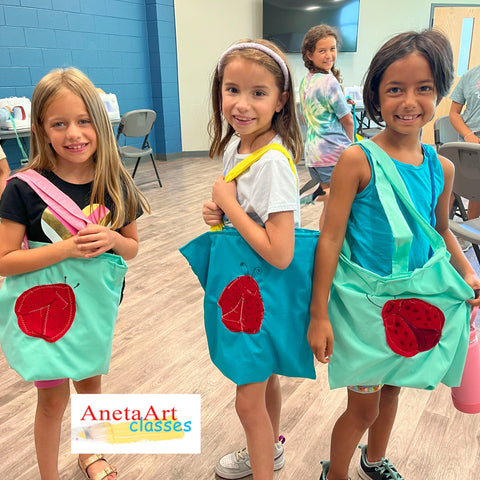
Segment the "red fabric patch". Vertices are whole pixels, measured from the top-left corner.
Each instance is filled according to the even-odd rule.
[[[219,298],[218,304],[222,311],[222,321],[227,329],[233,332],[242,332],[251,334],[255,334],[260,330],[264,315],[264,307],[258,284],[251,275],[245,275],[236,278],[226,286]]]
[[[429,350],[436,346],[440,340],[445,320],[443,312],[435,306],[419,299],[399,299],[387,301],[382,310],[382,316],[385,328],[387,341],[390,348],[396,353],[405,357],[411,357],[420,352]]]
[[[74,291],[68,284],[54,284],[52,285],[42,285],[33,287],[21,294],[18,298],[15,305],[15,312],[17,316],[19,328],[27,335],[41,338],[51,343],[53,343],[60,339],[70,328],[73,322],[76,311],[76,304]]]

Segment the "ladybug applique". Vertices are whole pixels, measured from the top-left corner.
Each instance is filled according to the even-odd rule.
[[[258,284],[252,276],[248,275],[244,275],[236,278],[227,285],[221,294],[218,303],[222,312],[222,321],[226,328],[233,332],[242,332],[251,334],[255,334],[260,330],[264,316],[264,307],[263,302]]]
[[[76,311],[76,306],[75,295],[73,289],[65,283],[35,286],[27,290],[20,295],[16,301],[14,310],[18,320],[18,324],[23,333],[29,336],[41,338],[48,342],[53,343],[59,340],[70,328],[73,322]]]
[[[422,300],[413,298],[401,299],[390,300],[385,303],[382,310],[382,317],[385,328],[387,342],[390,348],[396,353],[405,357],[411,357],[420,352],[429,350],[436,346],[440,340],[445,320],[443,312],[437,307]]]

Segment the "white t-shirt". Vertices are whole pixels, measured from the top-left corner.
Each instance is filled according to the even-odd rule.
[[[300,206],[298,180],[296,169],[294,174],[287,158],[280,152],[276,150],[269,150],[246,171],[237,178],[237,200],[244,211],[257,223],[263,226],[271,213],[287,211],[293,211],[295,227],[300,227]],[[228,173],[235,165],[248,156],[248,154],[238,154],[237,150],[240,140],[236,139],[228,147],[223,157],[224,174]],[[281,139],[277,134],[271,143],[283,144]]]

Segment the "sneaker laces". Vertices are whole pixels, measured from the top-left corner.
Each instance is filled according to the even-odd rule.
[[[396,480],[404,480],[403,478],[398,472],[395,468],[393,464],[386,458],[382,458],[381,462],[382,462],[380,466],[375,467],[375,471],[376,470],[387,479]]]
[[[235,458],[237,462],[242,461],[243,461],[249,457],[248,452],[246,447],[242,448],[244,449],[235,452]]]

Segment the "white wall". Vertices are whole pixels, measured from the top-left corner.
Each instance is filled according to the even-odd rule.
[[[243,38],[260,38],[262,30],[262,0],[175,0],[175,7],[180,105],[182,136],[182,151],[203,151],[209,149],[209,138],[207,132],[207,125],[210,115],[210,80],[219,57],[230,45]]]
[[[360,10],[357,52],[339,53],[336,65],[340,68],[344,81],[344,85],[360,85],[365,72],[371,59],[380,46],[389,38],[398,33],[409,30],[420,30],[429,27],[431,0],[360,0]],[[301,57],[295,54],[294,59],[289,58],[296,73],[302,75],[306,72]]]
[[[199,2],[192,0],[175,0],[175,6],[179,79],[181,124],[182,128],[182,151],[191,151],[208,150],[209,142],[206,127],[210,115],[209,104],[210,77],[221,53],[234,42],[244,37],[257,38],[262,36],[262,0],[203,0]],[[371,58],[381,45],[394,34],[409,30],[419,30],[429,27],[431,4],[479,4],[480,0],[439,1],[423,0],[361,0],[357,52],[338,54],[337,65],[341,71],[345,86],[360,85]],[[294,82],[297,86],[306,71],[300,54],[289,54],[288,58],[293,72]]]

